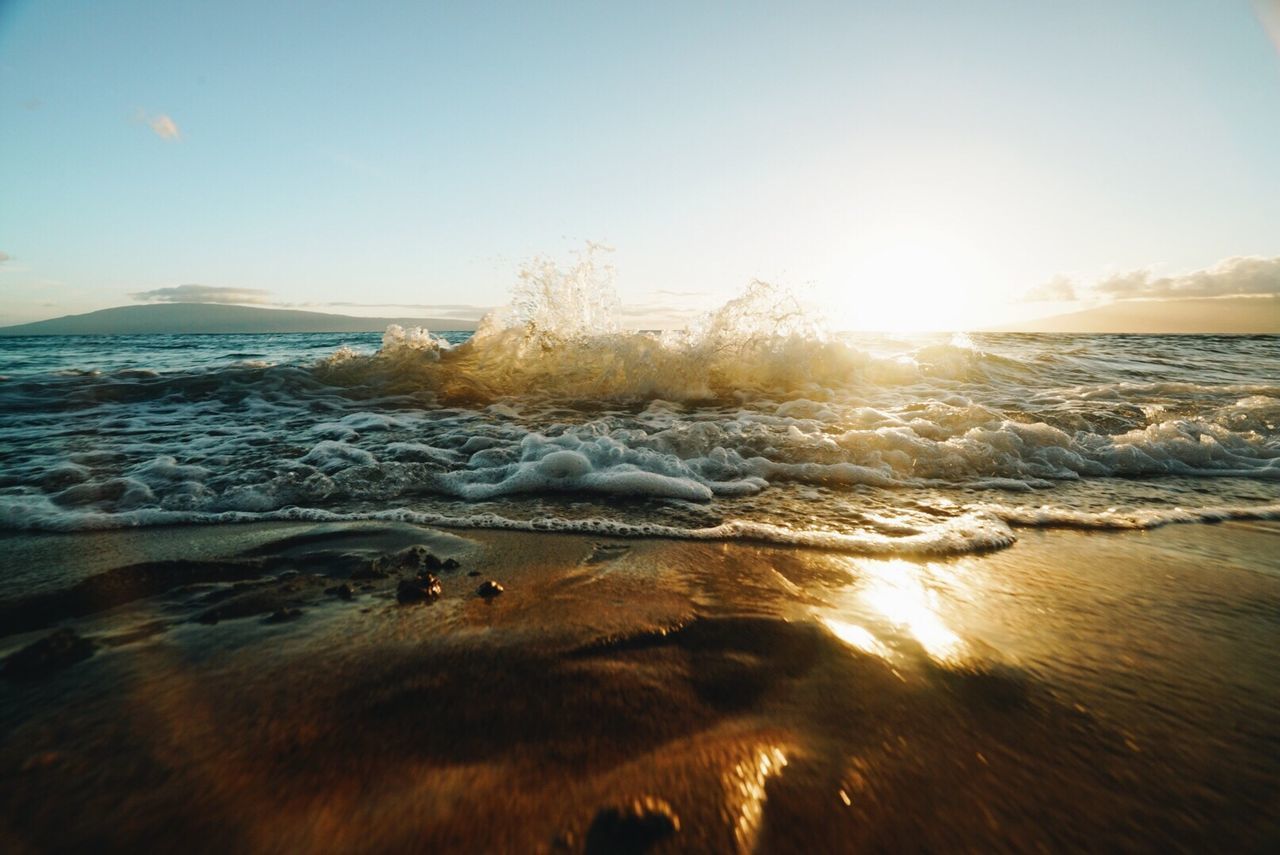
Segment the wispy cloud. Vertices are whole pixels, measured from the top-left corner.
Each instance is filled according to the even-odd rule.
[[[324,305],[338,307],[392,307],[421,309],[471,311],[487,311],[490,307],[479,306],[472,304],[444,304],[422,303],[382,303],[339,301],[311,304],[313,305]]]
[[[1080,285],[1065,277],[1058,277],[1029,291],[1025,300],[1073,300],[1096,299],[1109,300],[1205,298],[1239,296],[1280,296],[1280,257],[1245,256],[1226,259],[1211,267],[1177,275],[1158,275],[1150,269],[1140,269],[1107,276],[1087,286]]]
[[[3,264],[8,261],[13,257],[6,252],[0,251],[0,264]]]
[[[158,136],[165,140],[174,141],[181,139],[181,131],[174,119],[167,114],[161,113],[152,115],[139,107],[135,114],[138,121],[145,123]]]
[[[177,286],[132,293],[130,298],[142,302],[178,303],[182,302],[234,304],[271,304],[269,291],[258,289],[185,284]]]
[[[1254,0],[1255,14],[1275,46],[1278,53],[1280,53],[1280,0]]]
[[[177,125],[171,117],[164,114],[150,118],[149,124],[152,130],[160,137],[167,140],[176,140],[180,138],[181,134]]]
[[[380,303],[343,301],[330,301],[328,302],[315,302],[279,304],[289,308],[375,309],[386,310],[407,310],[433,317],[463,320],[477,320],[495,307],[469,304]]]

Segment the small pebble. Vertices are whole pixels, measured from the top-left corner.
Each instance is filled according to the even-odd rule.
[[[435,600],[442,595],[442,588],[438,579],[429,573],[412,580],[400,580],[397,589],[397,601],[403,604]]]
[[[498,596],[505,590],[503,585],[494,580],[487,580],[480,585],[477,590],[477,594],[482,597],[488,599]]]

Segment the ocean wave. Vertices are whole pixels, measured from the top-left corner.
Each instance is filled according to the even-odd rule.
[[[1190,491],[1207,507],[1280,500],[1280,388],[1261,379],[1280,375],[1274,339],[1214,340],[1202,354],[1198,340],[1011,336],[856,337],[832,335],[792,292],[760,281],[686,330],[652,333],[623,330],[608,267],[593,248],[566,270],[544,260],[527,267],[508,308],[490,315],[471,338],[393,326],[378,340],[306,336],[249,342],[199,338],[209,362],[187,365],[174,338],[163,371],[140,363],[153,354],[142,345],[101,369],[40,357],[40,367],[0,383],[0,443],[6,450],[0,474],[0,528],[57,526],[60,520],[238,519],[235,514],[356,513],[397,504],[427,514],[433,507],[544,499],[605,509],[623,525],[647,525],[676,507],[695,506],[711,517],[798,531],[841,530],[842,520],[940,497],[960,506],[991,493],[1024,497],[1028,507],[995,514],[1002,524],[1034,525],[1040,495],[1090,483],[1093,505],[1042,517],[1083,526],[1098,502],[1179,510]],[[1120,521],[1147,519],[1114,514],[1098,527],[1143,527]],[[95,351],[79,343],[66,359],[87,360]]]

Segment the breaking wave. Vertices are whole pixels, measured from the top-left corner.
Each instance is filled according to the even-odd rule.
[[[1012,543],[1011,524],[1122,528],[1235,518],[1273,518],[1280,499],[1280,383],[1280,351],[1275,338],[1052,336],[851,336],[829,333],[794,294],[762,281],[684,330],[650,333],[624,330],[604,249],[590,246],[567,269],[543,259],[526,266],[508,307],[487,317],[473,336],[390,327],[383,336],[219,336],[169,340],[162,358],[146,342],[124,341],[95,364],[76,363],[104,345],[44,344],[38,371],[24,353],[0,364],[0,447],[0,528],[66,529],[270,519],[400,518],[458,526],[554,528],[674,537],[741,537],[867,552],[939,553],[994,548]]]
[[[738,297],[686,329],[653,334],[619,329],[618,300],[598,260],[599,248],[591,248],[567,271],[543,260],[525,268],[510,305],[487,316],[469,341],[457,346],[424,330],[389,329],[378,352],[367,356],[343,350],[321,363],[316,374],[343,387],[371,384],[393,391],[420,394],[433,391],[444,404],[476,405],[511,397],[624,402],[653,400],[704,401],[767,394],[793,395],[856,383],[866,372],[901,374],[893,364],[882,364],[826,334],[790,292],[764,282],[754,282]]]

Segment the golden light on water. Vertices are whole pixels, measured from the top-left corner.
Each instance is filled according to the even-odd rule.
[[[905,634],[919,644],[930,658],[940,662],[955,662],[963,656],[966,645],[962,638],[948,626],[941,616],[938,593],[926,583],[930,567],[899,559],[858,561],[852,571],[860,581],[849,609],[881,622],[894,631]],[[875,656],[890,658],[890,647],[864,626],[848,619],[843,610],[840,617],[826,616],[822,621],[837,638],[854,648]],[[952,582],[958,581],[953,574],[948,574]]]
[[[861,626],[834,618],[828,617],[823,619],[824,625],[838,638],[850,646],[869,654],[883,658],[889,658],[890,652],[870,631]]]
[[[772,746],[758,750],[751,759],[737,764],[726,780],[731,801],[738,804],[734,832],[740,851],[754,851],[764,813],[767,782],[787,765],[787,757],[779,747]]]

